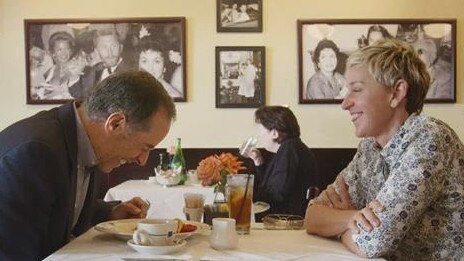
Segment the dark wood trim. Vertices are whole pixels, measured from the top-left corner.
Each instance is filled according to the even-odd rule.
[[[319,169],[323,177],[321,187],[324,188],[329,184],[333,182],[338,173],[350,162],[356,152],[356,148],[312,148],[318,163]],[[166,153],[166,148],[161,148],[151,151],[146,166],[139,166],[135,164],[130,164],[124,165],[114,170],[102,179],[107,184],[102,184],[99,196],[103,197],[108,189],[130,179],[146,179],[154,174],[153,168],[158,164],[159,153]],[[203,159],[211,155],[218,154],[225,152],[229,152],[239,157],[244,163],[247,169],[242,172],[254,173],[255,169],[253,163],[250,159],[244,158],[239,155],[237,148],[184,148],[183,151],[186,161],[187,169],[192,169],[196,168],[199,162]]]

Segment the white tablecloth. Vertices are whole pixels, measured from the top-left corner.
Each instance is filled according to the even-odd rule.
[[[132,258],[132,260],[173,260],[234,260],[247,261],[296,260],[326,261],[339,260],[366,260],[356,256],[346,249],[340,242],[306,234],[304,230],[262,230],[262,224],[256,224],[249,235],[239,236],[239,245],[237,249],[225,251],[219,251],[212,249],[209,245],[209,230],[205,230],[200,234],[194,235],[187,239],[187,245],[180,252],[169,255],[151,255],[141,254],[135,251],[124,242],[110,235],[92,229],[82,235],[44,260],[50,261],[67,260],[65,261],[92,260],[108,261],[113,260],[124,260],[124,258]]]
[[[183,194],[188,192],[204,194],[205,200],[205,204],[211,204],[214,200],[214,187],[204,187],[197,185],[178,186],[170,187],[164,187],[154,182],[151,182],[147,180],[129,180],[114,187],[108,190],[104,198],[105,201],[109,201],[118,200],[125,201],[137,196],[148,200],[151,204],[150,208],[147,214],[147,218],[176,218],[185,219],[185,215],[183,212],[183,208],[185,204]]]

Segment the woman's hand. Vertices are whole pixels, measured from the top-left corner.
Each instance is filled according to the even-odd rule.
[[[348,228],[356,234],[361,233],[360,229],[365,230],[363,231],[370,232],[375,228],[381,226],[381,221],[376,214],[384,211],[384,206],[380,204],[377,200],[373,200],[375,201],[370,202],[366,207],[356,212],[352,217],[348,223]]]
[[[248,154],[248,157],[252,159],[254,163],[255,166],[259,166],[263,164],[263,158],[261,152],[256,148],[252,148]]]
[[[338,194],[335,190],[335,189],[332,184],[328,186],[326,190],[325,191],[327,197],[330,201],[331,206],[337,209],[346,210],[351,210],[355,209],[353,205],[352,204],[350,196],[348,191],[348,187],[345,182],[344,178],[340,176],[336,181],[338,185]]]

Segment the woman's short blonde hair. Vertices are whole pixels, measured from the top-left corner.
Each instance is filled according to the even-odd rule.
[[[377,42],[373,45],[365,47],[356,51],[348,57],[347,64],[347,68],[357,65],[362,64],[366,65],[371,76],[379,83],[387,87],[393,87],[398,80],[403,79],[408,83],[406,109],[408,113],[421,113],[426,95],[431,82],[431,78],[427,70],[426,66],[412,46],[399,40],[393,39],[384,39]]]

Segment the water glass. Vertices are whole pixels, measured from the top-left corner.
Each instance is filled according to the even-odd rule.
[[[254,137],[250,137],[242,143],[239,148],[239,154],[244,157],[249,157],[249,154],[253,148],[255,148],[257,144],[257,139]]]
[[[210,243],[211,247],[217,250],[224,250],[233,249],[237,247],[238,243],[238,237],[236,233],[235,228],[236,220],[229,218],[214,218],[212,221],[212,231],[210,237]]]
[[[185,213],[187,221],[188,220],[194,221],[198,222],[201,222],[204,210],[203,211],[204,203],[204,197],[202,194],[196,193],[185,193],[184,196],[185,203],[185,207],[183,208],[183,212]]]

